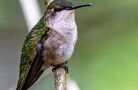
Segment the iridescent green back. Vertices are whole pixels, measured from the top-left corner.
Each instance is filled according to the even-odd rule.
[[[37,24],[31,31],[27,36],[25,41],[23,45],[21,57],[20,69],[19,82],[23,80],[24,79],[25,79],[27,73],[30,67],[30,66],[34,59],[36,55],[36,49],[37,45],[41,40],[42,42],[42,40],[46,35],[47,30],[45,26],[45,22],[44,18],[41,18]]]

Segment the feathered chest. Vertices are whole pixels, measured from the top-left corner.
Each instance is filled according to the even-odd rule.
[[[49,30],[48,34],[49,38],[45,41],[45,46],[44,44],[45,48],[45,52],[44,56],[45,54],[45,59],[48,60],[49,63],[53,65],[60,64],[66,61],[71,57],[74,50],[75,45],[77,38],[77,33],[75,34],[73,33],[72,35],[72,32],[67,32],[63,34],[62,34],[58,32],[53,30]]]
[[[52,16],[48,19],[46,23],[47,23],[47,27],[50,29],[48,34],[51,38],[52,36],[54,37],[58,37],[56,38],[63,37],[60,39],[62,39],[71,44],[75,44],[77,39],[77,28],[75,20],[74,12],[65,12],[67,11],[59,13],[54,16]]]
[[[77,40],[77,28],[76,23],[69,20],[70,21],[67,21],[60,19],[62,21],[58,22],[59,21],[58,19],[53,21],[52,20],[47,23],[49,24],[47,24],[49,28],[48,37],[49,37],[45,42],[45,59],[49,59],[51,61],[48,63],[55,64],[60,64],[66,61],[71,57],[74,50],[75,44]]]

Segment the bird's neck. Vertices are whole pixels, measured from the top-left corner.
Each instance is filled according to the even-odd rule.
[[[76,31],[77,27],[76,25],[74,12],[70,13],[70,16],[69,16],[63,13],[59,13],[59,15],[56,15],[58,16],[48,18],[47,22],[46,22],[48,27],[51,28],[51,29],[56,31],[60,33],[71,32],[72,32]]]
[[[75,16],[73,12],[70,17],[69,15],[69,17],[64,14],[62,16],[62,14],[52,18],[49,18],[46,23],[47,23],[47,24],[50,29],[51,30],[52,30],[59,33],[59,34],[65,38],[67,38],[72,41],[75,42],[76,42],[77,38],[77,28],[75,20]]]

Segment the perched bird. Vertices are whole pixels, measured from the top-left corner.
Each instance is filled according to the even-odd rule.
[[[91,5],[89,4],[87,4],[75,5],[70,2],[66,0],[47,0],[46,5],[47,3],[47,7],[44,15],[28,34],[23,45],[21,57],[20,67],[20,71],[19,78],[16,90],[26,90],[32,86],[34,84],[44,71],[45,70],[51,66],[55,67],[54,68],[53,70],[61,66],[63,66],[67,71],[67,67],[65,65],[65,64],[70,58],[71,57],[74,50],[75,44],[77,40],[77,27],[75,21],[75,17],[74,13],[75,9],[82,7],[89,6]]]

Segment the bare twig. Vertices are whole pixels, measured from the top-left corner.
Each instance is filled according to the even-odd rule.
[[[60,67],[61,68],[57,68],[54,72],[55,82],[55,90],[66,90],[66,70],[64,68]]]

